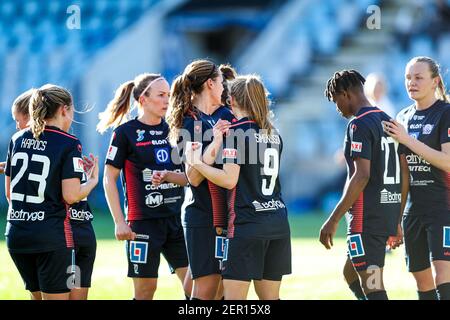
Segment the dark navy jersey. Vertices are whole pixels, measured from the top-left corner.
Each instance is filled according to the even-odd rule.
[[[282,198],[279,177],[282,147],[282,140],[279,134],[273,130],[269,136],[266,130],[261,130],[257,124],[247,118],[243,118],[233,124],[230,130],[230,134],[224,139],[222,155],[223,162],[236,164],[240,165],[240,173],[236,187],[228,193],[229,218],[228,231],[228,237],[241,236],[263,239],[278,239],[290,234],[286,207]]]
[[[417,215],[427,215],[434,216],[443,214],[448,216],[450,209],[450,173],[445,172],[434,166],[421,157],[410,150],[406,147],[401,147],[401,152],[406,155],[410,173],[410,192],[405,212],[406,214]],[[407,128],[409,135],[422,142],[428,146],[436,150],[441,151],[441,145],[450,142],[450,104],[438,100],[430,107],[425,110],[416,110],[414,105],[408,107],[402,110],[397,116],[397,120]]]
[[[28,129],[19,132],[14,135],[10,143],[7,160],[6,173],[11,179],[10,188],[10,202],[8,213],[6,233],[8,247],[12,252],[29,253],[51,251],[66,247],[73,247],[73,240],[68,211],[62,195],[62,180],[76,178],[81,180],[83,173],[83,162],[81,156],[82,146],[77,138],[55,127],[47,126],[44,132],[40,135],[39,140],[34,139],[32,132]]]
[[[177,159],[173,159],[177,152],[173,152],[168,140],[169,127],[163,119],[159,125],[150,126],[143,123],[135,118],[121,125],[114,130],[105,163],[122,170],[121,175],[123,188],[125,196],[125,211],[128,221],[142,220],[167,217],[180,214],[180,210],[184,191],[183,187],[172,183],[164,183],[157,187],[152,184],[153,171],[161,171],[165,170],[181,172],[181,165],[176,165]]]
[[[396,234],[401,207],[401,178],[400,161],[398,151],[398,143],[383,131],[382,121],[387,121],[391,118],[377,107],[364,107],[358,113],[348,124],[345,140],[344,151],[348,169],[348,180],[352,177],[355,171],[354,159],[359,158],[370,160],[370,178],[365,188],[350,210],[350,220],[348,233],[366,233],[387,236]]]
[[[222,227],[226,227],[227,221],[226,190],[214,184],[205,178],[197,187],[191,185],[188,189],[186,194],[182,212],[182,221],[184,226],[191,227],[205,227],[209,226]],[[186,115],[183,119],[183,123],[178,144],[180,155],[182,158],[187,142],[202,142],[202,152],[204,152],[213,139],[213,134],[212,130],[214,126],[220,119],[230,121],[236,121],[230,109],[225,106],[221,106],[210,115],[205,114],[196,108],[193,113]],[[214,166],[218,168],[223,166],[215,162]]]

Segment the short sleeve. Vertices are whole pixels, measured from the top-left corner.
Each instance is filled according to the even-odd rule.
[[[6,176],[10,176],[11,174],[10,169],[11,171],[11,161],[13,146],[13,141],[12,138],[9,144],[7,156],[5,170],[5,174]]]
[[[71,144],[69,148],[63,161],[62,170],[62,180],[67,179],[78,178],[82,180],[84,173],[84,167],[82,157],[82,147],[80,142],[77,140]]]
[[[348,127],[349,132],[348,133],[350,147],[348,151],[351,158],[359,158],[359,157],[371,160],[372,154],[372,137],[371,133],[369,129],[365,123],[361,121],[353,121]]]
[[[442,144],[450,142],[450,108],[448,108],[443,114],[441,119],[440,122],[440,130],[439,134],[440,144]]]
[[[119,127],[113,132],[106,156],[105,163],[113,166],[119,169],[123,168],[127,157],[128,147],[127,139],[125,134]]]

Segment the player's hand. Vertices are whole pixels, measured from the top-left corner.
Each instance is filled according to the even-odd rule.
[[[230,122],[225,120],[220,120],[214,125],[213,129],[214,141],[222,141],[225,134],[227,134],[230,126]]]
[[[163,171],[154,171],[152,177],[152,184],[157,187],[166,181],[166,179],[168,172],[169,171],[165,170]]]
[[[410,137],[407,132],[403,125],[396,121],[397,120],[390,119],[390,121],[382,121],[383,130],[390,136],[402,144],[405,144],[408,139],[410,139]]]
[[[399,247],[403,244],[403,232],[402,228],[400,224],[398,224],[397,231],[397,235],[395,236],[390,236],[387,241],[387,247],[391,249],[395,249]]]
[[[90,158],[86,157],[88,156],[83,155],[83,165],[85,173],[89,173],[93,166],[94,166],[94,161],[93,156],[94,155],[90,154]]]
[[[136,233],[132,231],[128,224],[124,221],[116,224],[115,225],[115,236],[117,240],[134,240],[136,236]]]
[[[0,162],[0,174],[4,174],[6,165],[6,162]]]
[[[192,142],[187,146],[185,154],[187,164],[191,166],[201,163],[202,156],[201,151],[202,143],[196,142]]]
[[[333,238],[336,233],[338,225],[338,223],[333,220],[329,219],[322,225],[320,232],[320,242],[324,245],[326,249],[330,249],[333,245]]]
[[[90,157],[89,161],[93,163],[90,169],[87,173],[87,179],[90,180],[94,181],[97,183],[98,183],[99,173],[98,156],[95,156],[91,154],[90,153]]]

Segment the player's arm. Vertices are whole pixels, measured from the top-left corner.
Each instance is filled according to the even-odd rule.
[[[94,163],[87,177],[87,181],[82,184],[79,178],[71,178],[62,180],[62,192],[63,198],[66,203],[70,205],[78,202],[86,198],[98,183],[99,170],[98,165],[98,159],[97,156],[94,160]]]
[[[4,174],[6,165],[6,162],[0,162],[0,174]]]
[[[236,164],[228,163],[224,164],[222,169],[218,169],[211,166],[201,161],[193,164],[193,167],[197,170],[207,179],[213,183],[219,186],[230,190],[234,188],[238,181],[240,170],[240,166]]]
[[[185,174],[180,172],[168,171],[156,171],[152,176],[152,184],[156,186],[158,186],[163,183],[166,182],[172,183],[181,186],[185,186],[188,184],[188,180]]]
[[[10,201],[10,176],[6,175],[5,176],[5,195],[9,204]]]
[[[135,234],[128,225],[125,220],[121,207],[118,188],[117,187],[117,181],[119,177],[120,173],[120,169],[108,164],[106,164],[104,169],[103,184],[105,195],[109,209],[113,218],[115,225],[115,235],[118,240],[134,240]]]
[[[354,159],[355,171],[353,175],[348,182],[347,187],[344,191],[342,197],[329,217],[322,227],[320,233],[320,242],[329,250],[333,245],[333,238],[336,232],[340,220],[356,201],[366,186],[370,178],[370,160],[358,157]]]
[[[422,142],[416,139],[409,135],[404,127],[398,122],[394,120],[389,121],[391,122],[383,122],[384,130],[392,137],[418,155],[430,163],[434,166],[444,171],[445,172],[450,173],[450,142],[446,142],[441,144],[441,151],[436,150],[428,146]],[[446,130],[447,137],[450,138]]]

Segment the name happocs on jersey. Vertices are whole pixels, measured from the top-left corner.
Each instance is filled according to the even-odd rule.
[[[84,221],[84,220],[88,221],[93,219],[93,214],[89,211],[81,210],[77,210],[73,208],[70,208],[70,218],[71,220]]]
[[[38,221],[43,221],[45,217],[45,212],[43,211],[31,212],[27,212],[22,209],[19,211],[15,211],[11,208],[8,212],[7,220],[10,221],[33,221],[31,222]]]
[[[385,189],[383,189],[380,193],[380,203],[383,204],[391,204],[400,203],[401,201],[401,193],[391,192]]]
[[[276,144],[280,144],[281,142],[280,137],[277,135],[272,135],[257,133],[255,133],[254,136],[257,143],[263,143],[268,144],[266,143]]]
[[[269,211],[274,211],[280,209],[286,208],[284,203],[282,201],[273,199],[271,200],[266,202],[262,202],[262,203],[255,200],[252,203],[254,207],[256,212]]]
[[[47,145],[47,141],[38,140],[34,139],[22,139],[21,146],[21,148],[37,150],[38,151],[43,151],[45,150]]]

